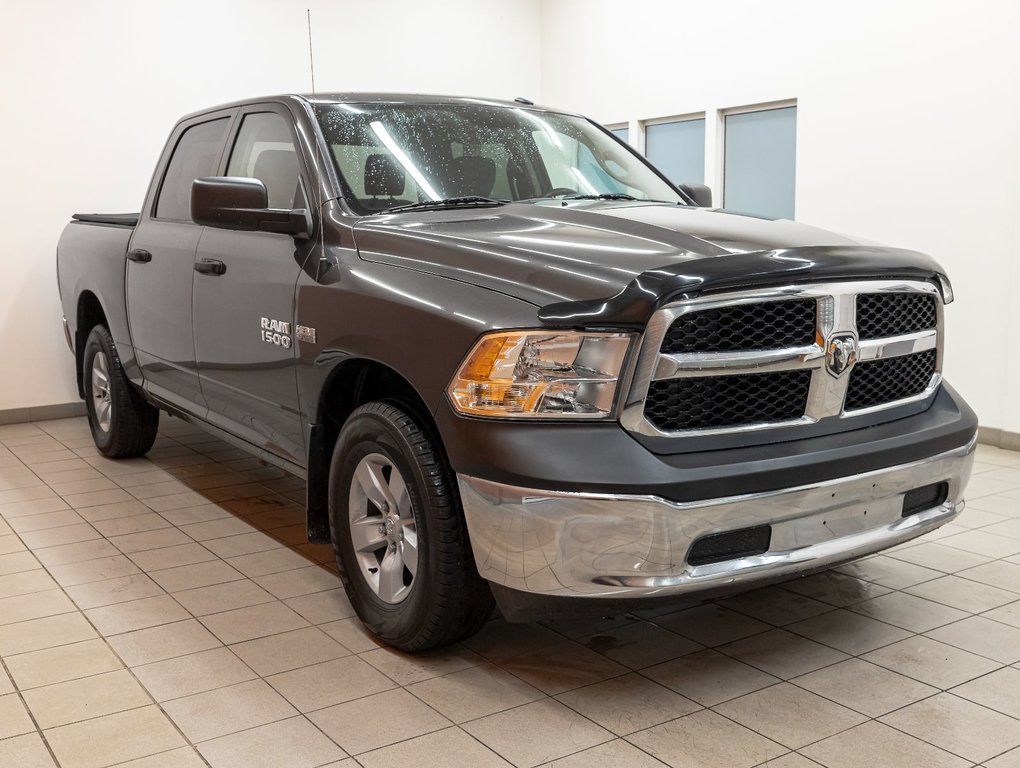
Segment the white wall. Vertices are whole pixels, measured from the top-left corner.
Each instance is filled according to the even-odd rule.
[[[808,0],[685,2],[671,0],[448,0],[426,3],[407,0],[186,0],[160,4],[127,0],[12,0],[0,6],[0,138],[0,211],[0,325],[5,365],[26,375],[4,376],[0,410],[74,401],[71,361],[62,338],[52,259],[58,235],[72,211],[136,211],[166,135],[179,115],[216,103],[259,94],[309,90],[306,7],[312,10],[317,89],[422,91],[509,97],[524,95],[616,123],[792,98],[798,101],[797,217],[806,222],[934,254],[949,269],[959,300],[948,309],[947,376],[977,408],[983,425],[1020,432],[1020,311],[1013,306],[1020,291],[1020,55],[1020,4],[1013,0],[861,2],[842,6]]]
[[[977,409],[982,425],[1020,432],[1020,309],[1020,237],[1016,224],[1020,210],[1020,3],[1010,0],[876,2],[867,0],[846,4],[821,3],[816,0],[731,0],[725,3],[635,0],[625,5],[609,0],[544,0],[542,8],[542,102],[582,112],[602,122],[614,123],[708,111],[708,152],[715,152],[721,127],[712,122],[713,110],[795,97],[798,104],[797,219],[888,244],[930,252],[948,268],[958,300],[947,309],[946,375]]]
[[[371,90],[461,94],[508,98],[537,95],[539,88],[539,0],[446,0],[442,4],[400,0],[182,0],[164,3],[134,0],[5,0],[0,9],[0,172],[0,328],[4,366],[0,411],[75,401],[72,359],[63,340],[54,270],[54,251],[60,232],[73,212],[138,211],[152,168],[175,121],[185,113],[227,101],[282,92],[310,91],[306,9],[311,9],[317,90]]]

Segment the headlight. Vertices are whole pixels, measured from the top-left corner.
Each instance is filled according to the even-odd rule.
[[[448,391],[455,408],[461,413],[479,416],[532,418],[605,418],[611,415],[618,381],[632,338],[630,334],[535,331],[490,333],[478,341],[454,377]]]

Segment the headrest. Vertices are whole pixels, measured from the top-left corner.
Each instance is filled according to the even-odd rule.
[[[395,162],[391,155],[380,153],[368,155],[366,162],[364,177],[365,194],[369,196],[381,196],[394,197],[402,194],[405,187],[405,173]]]
[[[478,156],[465,155],[452,160],[449,167],[448,193],[452,196],[491,196],[496,176],[496,165],[494,160]]]
[[[295,150],[271,150],[267,149],[259,153],[254,164],[253,175],[264,183],[267,189],[269,208],[293,209],[298,184],[299,172]]]

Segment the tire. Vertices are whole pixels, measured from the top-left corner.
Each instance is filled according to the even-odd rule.
[[[159,421],[159,411],[144,400],[127,379],[120,362],[113,339],[107,328],[98,324],[92,329],[85,344],[82,373],[88,419],[96,447],[104,455],[111,458],[126,458],[145,454],[152,446],[155,440]]]
[[[490,589],[476,569],[457,490],[445,457],[415,418],[398,404],[379,401],[363,405],[353,412],[341,431],[333,453],[330,472],[329,505],[331,534],[341,579],[353,607],[366,627],[385,643],[405,651],[421,651],[455,642],[475,633],[485,623],[494,605]]]

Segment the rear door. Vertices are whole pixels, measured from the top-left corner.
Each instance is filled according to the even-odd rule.
[[[146,388],[161,398],[190,412],[204,416],[205,404],[199,383],[192,327],[192,292],[195,252],[203,229],[191,220],[190,207],[191,186],[195,178],[214,175],[220,163],[234,110],[206,115],[178,126],[168,143],[169,151],[162,160],[129,248],[126,281],[126,294],[130,332]]]
[[[196,266],[207,260],[223,264],[214,272],[196,272],[193,292],[195,353],[210,422],[296,464],[303,465],[305,453],[296,382],[295,290],[303,259],[307,256],[311,242],[276,233],[234,231],[209,227],[202,234],[196,256]],[[309,176],[293,130],[293,119],[284,108],[274,105],[251,105],[241,110],[229,141],[231,148],[221,167],[224,175],[257,178],[266,185],[270,208],[309,208],[304,196]]]

